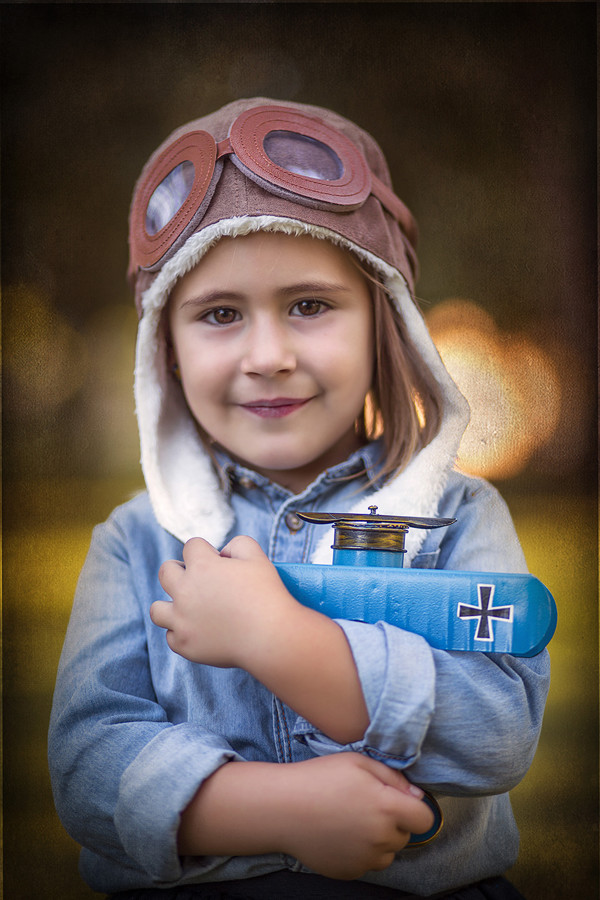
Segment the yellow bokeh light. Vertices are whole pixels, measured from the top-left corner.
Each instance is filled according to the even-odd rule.
[[[559,422],[561,391],[556,366],[544,351],[522,335],[512,335],[501,332],[490,315],[472,302],[463,300],[448,300],[436,307],[428,317],[428,325],[445,365],[471,406],[471,420],[460,445],[458,465],[469,473],[496,479],[511,478],[524,469],[532,454],[551,437]]]
[[[9,411],[25,420],[39,420],[55,411],[81,388],[88,373],[88,357],[85,341],[58,311],[47,296],[35,287],[20,285],[6,290],[4,300],[4,365],[7,388],[7,404]]]

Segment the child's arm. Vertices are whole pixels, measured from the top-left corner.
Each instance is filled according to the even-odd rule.
[[[401,773],[360,754],[342,753],[286,765],[260,762],[231,763],[221,767],[204,783],[182,815],[178,836],[178,850],[183,855],[257,855],[275,852],[286,853],[298,859],[314,871],[329,877],[347,879],[360,877],[370,870],[381,870],[390,865],[395,854],[405,846],[412,831],[422,832],[431,827],[432,813],[420,799],[423,792],[410,784]]]
[[[159,580],[174,602],[158,601],[151,606],[153,623],[168,629],[167,640],[172,649],[190,660],[220,667],[240,667],[251,673],[290,707],[342,745],[359,740],[368,726],[368,715],[352,654],[344,632],[333,620],[298,603],[287,591],[274,568],[256,542],[246,537],[237,537],[220,554],[199,537],[187,542],[183,550],[184,564],[170,560],[161,567]]]
[[[355,738],[352,749],[375,750],[392,765],[409,770],[411,779],[430,790],[461,796],[478,796],[507,791],[517,784],[530,766],[539,735],[549,679],[548,651],[526,660],[504,654],[452,653],[431,649],[423,638],[386,624],[367,625],[350,621],[341,622],[369,714],[369,726],[359,741]],[[456,484],[438,515],[458,518],[460,525],[444,539],[437,564],[442,568],[484,571],[525,571],[524,559],[507,507],[492,487],[480,481],[456,476]],[[294,732],[318,755],[340,751],[345,744],[334,734],[326,718],[317,719],[314,710],[301,709],[295,699],[287,703],[301,715]],[[321,703],[320,686],[309,702]],[[281,603],[294,603],[287,593]],[[280,647],[285,657],[285,644]]]

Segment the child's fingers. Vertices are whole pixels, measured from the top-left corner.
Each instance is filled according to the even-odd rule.
[[[434,823],[434,814],[430,807],[423,801],[404,795],[402,804],[398,803],[398,820],[397,827],[400,832],[408,831],[414,834],[420,835],[425,833],[431,829]]]
[[[215,555],[219,555],[217,550],[208,542],[202,538],[198,537],[190,538],[184,545],[183,550],[183,561],[186,566],[198,560]]]
[[[402,798],[398,797],[398,828],[400,832],[408,831],[418,834],[428,831],[433,825],[434,817],[430,807],[423,801],[424,791],[416,785],[412,784],[403,773],[380,762],[367,757],[369,766],[378,779],[383,783],[404,795]]]
[[[395,769],[369,757],[363,757],[368,763],[373,772],[380,781],[396,789],[409,794],[417,799],[421,799],[424,795],[424,791],[416,785],[412,784],[400,770]]]
[[[151,606],[149,611],[151,619],[156,626],[170,630],[172,626],[173,614],[173,604],[169,601],[155,601]]]
[[[265,558],[265,554],[259,544],[252,538],[248,536],[241,535],[235,537],[224,546],[220,553],[221,557],[233,558],[243,560],[248,560],[260,558]]]
[[[391,782],[389,786],[394,788],[395,794],[393,801],[397,808],[397,829],[401,832],[409,831],[415,834],[422,834],[426,832],[433,826],[434,820],[433,812],[424,800],[424,792],[404,778],[395,785]]]
[[[187,567],[209,556],[219,555],[213,546],[201,538],[192,538],[186,542],[183,548],[183,561],[175,560],[174,559],[165,561],[159,568],[158,577],[160,583],[164,590],[172,596],[173,592],[171,588],[176,586],[180,580]]]
[[[168,560],[161,565],[158,574],[159,582],[165,592],[172,596],[173,590],[185,571],[185,564],[176,560]]]

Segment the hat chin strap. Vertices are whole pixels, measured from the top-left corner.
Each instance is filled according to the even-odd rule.
[[[351,251],[378,272],[404,321],[417,350],[439,384],[443,401],[442,424],[436,437],[411,460],[407,467],[381,489],[361,498],[352,511],[363,512],[375,501],[381,514],[434,517],[457,454],[461,438],[469,419],[468,404],[448,374],[403,278],[396,269],[332,231],[288,218],[261,216],[223,220],[193,235],[172,259],[168,261],[143,296],[143,315],[139,326],[136,352],[135,397],[140,436],[142,469],[155,516],[160,525],[183,542],[194,536],[201,536],[218,548],[223,545],[234,522],[233,513],[202,441],[179,386],[169,370],[161,325],[162,310],[176,281],[193,268],[222,236],[232,237],[262,231],[273,231],[325,239]],[[426,536],[425,531],[413,530],[408,534],[406,563],[410,564]],[[326,563],[331,561],[330,535],[326,534],[318,543],[312,562]]]

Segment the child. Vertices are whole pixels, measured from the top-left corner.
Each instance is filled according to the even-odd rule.
[[[416,225],[393,191],[384,158],[370,135],[327,109],[260,99],[239,101],[176,131],[153,155],[136,186],[130,219],[131,277],[140,316],[135,381],[143,469],[148,491],[121,507],[96,531],[80,581],[58,675],[50,732],[50,760],[57,810],[70,833],[82,844],[81,873],[91,887],[119,898],[226,897],[519,897],[501,874],[516,860],[518,837],[507,793],[528,771],[538,740],[549,677],[547,651],[532,658],[433,650],[424,639],[383,622],[373,625],[331,619],[299,605],[283,586],[271,561],[330,561],[330,535],[298,518],[295,510],[362,511],[374,502],[381,514],[456,517],[452,528],[409,532],[405,566],[487,571],[526,571],[508,511],[492,487],[452,469],[468,414],[466,404],[444,368],[414,302]],[[432,826],[421,787],[435,793],[445,824],[435,841],[407,848],[408,837]]]

